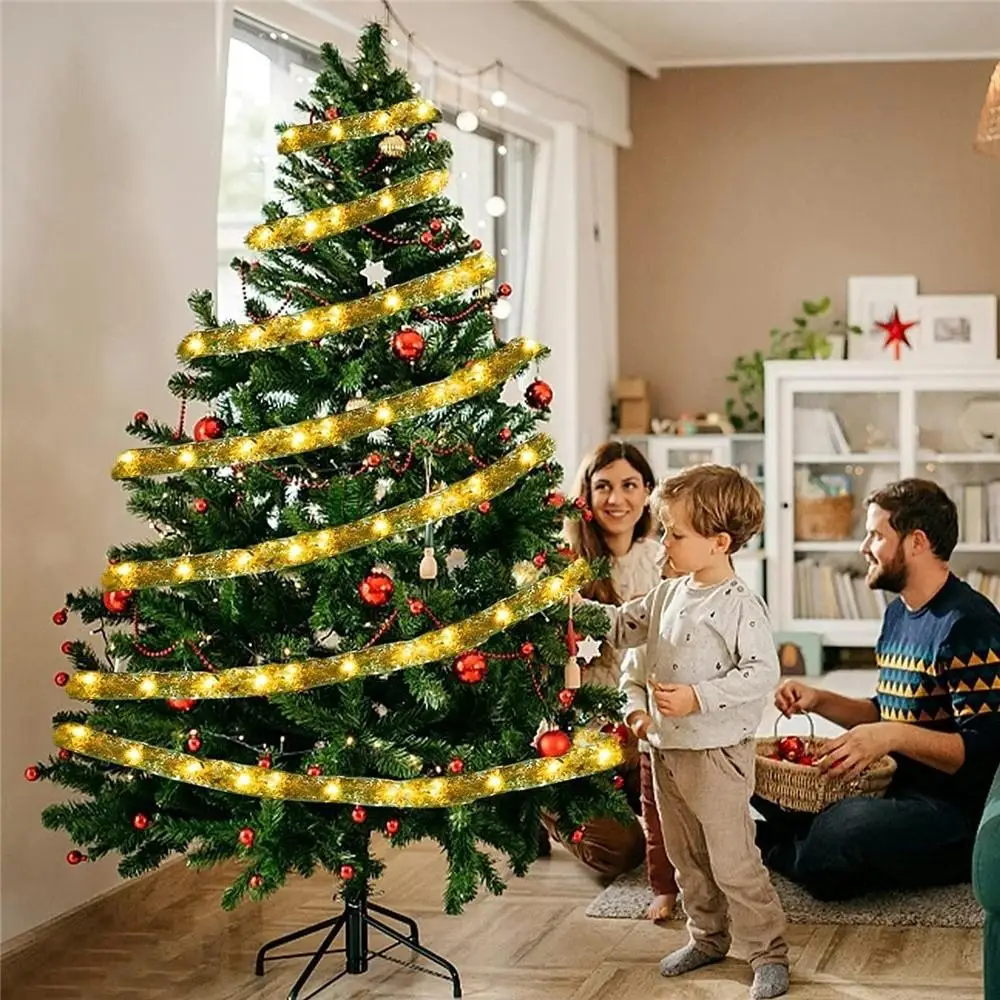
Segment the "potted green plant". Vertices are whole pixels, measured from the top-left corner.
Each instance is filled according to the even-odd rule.
[[[788,329],[771,329],[768,353],[758,349],[737,357],[726,380],[735,386],[735,396],[726,400],[725,409],[727,418],[737,432],[761,432],[763,428],[764,361],[775,359],[844,359],[847,335],[862,333],[860,327],[848,325],[841,319],[828,317],[831,301],[828,296],[817,301],[803,300],[800,315],[793,317],[792,327]]]

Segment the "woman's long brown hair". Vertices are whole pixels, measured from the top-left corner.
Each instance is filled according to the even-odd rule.
[[[636,447],[628,443],[611,441],[598,446],[583,461],[578,471],[574,485],[574,496],[585,497],[588,507],[592,507],[591,481],[596,473],[618,460],[624,460],[640,474],[647,492],[655,487],[655,476],[646,458]],[[613,556],[595,519],[588,522],[582,518],[566,519],[564,533],[569,545],[576,554],[589,560]],[[616,605],[622,602],[613,585],[612,580],[608,577],[586,583],[580,591],[585,598]],[[653,525],[653,518],[647,505],[633,530],[633,543],[650,535]]]

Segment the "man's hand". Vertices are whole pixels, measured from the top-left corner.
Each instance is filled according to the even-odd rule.
[[[815,688],[799,680],[785,680],[776,690],[774,700],[775,706],[787,717],[796,714],[801,714],[816,711],[822,693]]]
[[[820,770],[832,778],[848,781],[858,777],[864,769],[891,751],[893,747],[894,723],[876,722],[858,725],[825,745],[824,754],[817,763]]]
[[[629,715],[626,723],[639,740],[646,740],[649,727],[652,722],[652,718],[647,712],[641,711],[635,711]]]
[[[682,717],[697,713],[700,709],[694,689],[691,685],[678,685],[655,683],[653,689],[653,697],[659,712],[666,717]]]

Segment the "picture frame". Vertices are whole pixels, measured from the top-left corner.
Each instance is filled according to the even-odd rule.
[[[848,360],[894,361],[893,353],[885,349],[885,332],[877,326],[877,322],[887,322],[891,317],[894,309],[898,309],[902,322],[910,322],[918,318],[918,279],[911,275],[892,276],[853,276],[848,278],[848,291],[847,320],[849,325],[859,327],[862,333],[848,335]],[[907,338],[912,348],[902,350],[899,363],[906,363],[921,356],[922,344],[922,331],[919,323],[907,331]]]
[[[795,676],[818,677],[822,675],[823,659],[822,637],[819,633],[790,631],[788,632],[775,632],[774,635],[782,677]]]
[[[917,305],[922,329],[920,353],[923,360],[928,362],[961,364],[995,362],[998,356],[997,339],[997,296],[993,294],[949,295],[919,296]]]

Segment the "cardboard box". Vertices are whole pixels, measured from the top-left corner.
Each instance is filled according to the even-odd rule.
[[[651,404],[647,398],[620,398],[618,404],[618,414],[619,432],[625,434],[645,434],[649,433],[651,418]]]
[[[618,400],[633,399],[649,399],[649,392],[648,383],[645,379],[630,377],[618,379],[615,385],[615,396]]]

